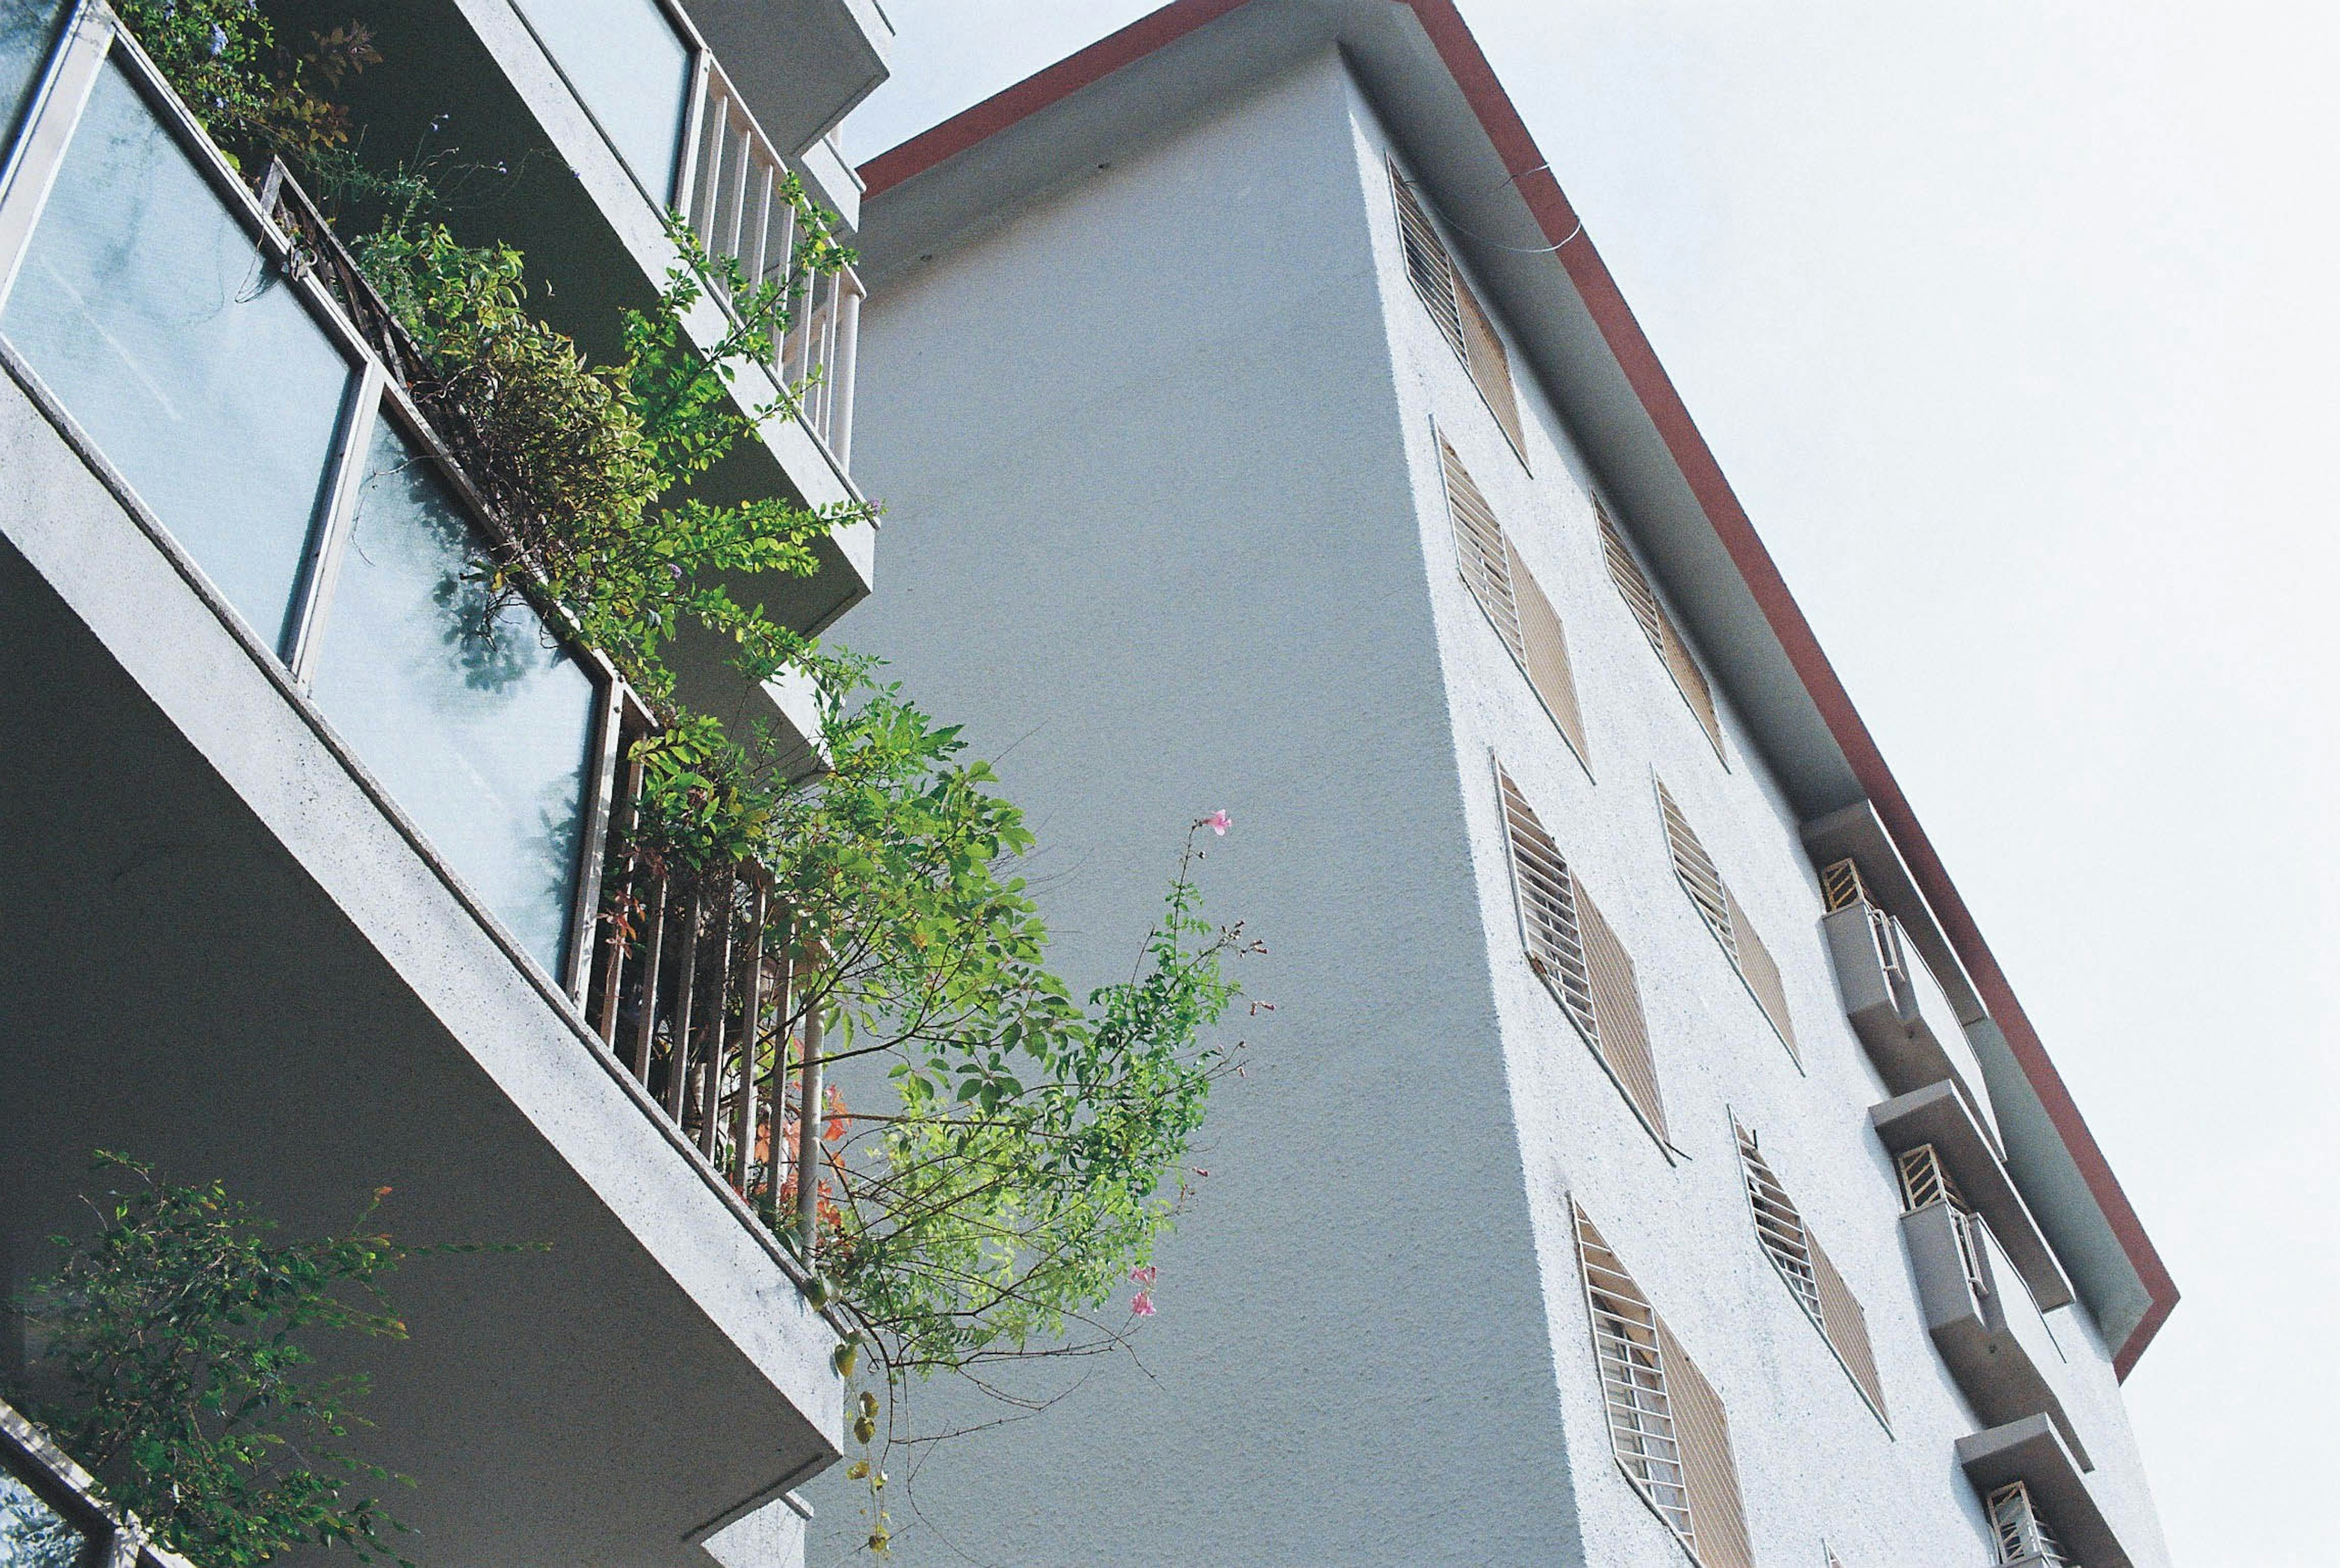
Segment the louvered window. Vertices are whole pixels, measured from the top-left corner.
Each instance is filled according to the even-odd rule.
[[[1612,1451],[1625,1475],[1702,1568],[1752,1568],[1729,1428],[1719,1399],[1582,1208],[1571,1200]]]
[[[2026,1484],[2016,1480],[1990,1494],[1988,1504],[1998,1564],[2041,1564],[2059,1568],[2072,1568],[2072,1561],[2037,1507]]]
[[[1498,764],[1495,769],[1524,948],[1531,964],[1654,1137],[1665,1142],[1666,1122],[1632,963],[1516,785]]]
[[[1561,621],[1453,449],[1443,438],[1440,442],[1446,495],[1461,572],[1472,593],[1581,761],[1589,763],[1581,710],[1574,687],[1565,636]]]
[[[1749,1200],[1758,1239],[1798,1303],[1821,1334],[1879,1419],[1887,1420],[1887,1408],[1863,1311],[1816,1239],[1761,1152],[1756,1136],[1732,1119]]]
[[[1723,757],[1723,743],[1713,697],[1704,675],[1612,521],[1596,501],[1596,511],[1606,562],[1612,580],[1647,639],[1707,734],[1719,757]]]
[[[1700,916],[1790,1052],[1800,1062],[1780,969],[1720,876],[1716,866],[1662,781],[1658,780],[1655,790],[1676,876]]]
[[[1525,441],[1507,353],[1499,333],[1453,260],[1416,191],[1392,163],[1389,172],[1398,213],[1402,244],[1409,280],[1443,336],[1466,370],[1521,460],[1525,462]]]

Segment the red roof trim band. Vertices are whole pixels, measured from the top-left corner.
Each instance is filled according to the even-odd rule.
[[[1557,254],[1664,443],[1945,929],[2150,1297],[2148,1309],[2113,1356],[2117,1376],[2125,1379],[2179,1299],[2174,1281],[1843,686],[1616,283],[1453,0],[1390,0],[1411,6]],[[1178,0],[861,165],[868,201],[1249,3],[1245,0]]]

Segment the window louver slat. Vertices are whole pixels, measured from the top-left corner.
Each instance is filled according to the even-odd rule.
[[[1715,938],[1736,967],[1740,961],[1733,914],[1735,905],[1722,881],[1718,868],[1661,779],[1655,786],[1671,859],[1677,877]]]
[[[1517,455],[1525,461],[1525,441],[1506,349],[1489,317],[1458,271],[1453,276],[1465,342],[1464,362],[1469,372]]]
[[[1654,590],[1606,511],[1595,503],[1605,562],[1610,575],[1652,648],[1706,732],[1719,757],[1722,755],[1722,739],[1711,690],[1694,656],[1665,611]]]
[[[1664,1111],[1633,966],[1621,942],[1591,901],[1578,889],[1578,908],[1591,975],[1597,1013],[1602,1024],[1601,1048],[1602,1058],[1632,1104],[1661,1141],[1669,1136]]]
[[[1448,508],[1462,577],[1516,661],[1527,668],[1527,650],[1519,603],[1515,593],[1512,549],[1492,511],[1450,443],[1440,442]]]
[[[1582,716],[1574,684],[1564,630],[1561,620],[1513,551],[1512,577],[1520,619],[1525,666],[1530,680],[1581,761],[1590,765]]]
[[[1791,1054],[1800,1057],[1780,970],[1726,887],[1724,890],[1738,962],[1748,985]]]
[[[1575,878],[1555,843],[1510,776],[1499,765],[1495,769],[1525,951],[1529,960],[1624,1095],[1661,1142],[1667,1136],[1662,1104],[1631,958]]]
[[[2037,1562],[2050,1568],[2072,1568],[2071,1560],[2036,1506],[2025,1483],[2016,1480],[1992,1493],[1988,1501],[1997,1552],[1996,1561],[2000,1563]]]
[[[1862,1308],[1814,1236],[1760,1150],[1756,1136],[1733,1119],[1733,1129],[1759,1241],[1800,1305],[1826,1339],[1862,1394],[1881,1419],[1888,1409]]]
[[[1691,1516],[1696,1528],[1692,1552],[1701,1568],[1754,1568],[1725,1412],[1718,1396],[1661,1318],[1657,1325],[1661,1360],[1671,1371],[1671,1387]]]
[[[1719,868],[1661,779],[1655,780],[1655,789],[1671,861],[1681,885],[1794,1059],[1800,1061],[1780,971],[1719,873]]]
[[[1887,1414],[1887,1405],[1871,1341],[1866,1327],[1865,1313],[1823,1248],[1814,1240],[1810,1242],[1812,1264],[1818,1283],[1821,1329],[1853,1379],[1881,1418]]]
[[[1400,220],[1401,238],[1409,281],[1456,355],[1468,362],[1469,356],[1456,291],[1456,275],[1450,256],[1412,187],[1393,164],[1389,172]]]
[[[1564,632],[1558,617],[1527,570],[1486,500],[1451,444],[1440,439],[1444,485],[1461,576],[1580,760],[1586,758],[1581,709],[1575,693]]]

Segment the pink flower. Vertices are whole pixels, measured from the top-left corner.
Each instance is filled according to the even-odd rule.
[[[1158,1274],[1157,1266],[1148,1265],[1134,1268],[1130,1272],[1129,1277],[1132,1281],[1149,1287],[1155,1281]]]
[[[1141,1317],[1149,1317],[1155,1315],[1155,1309],[1150,1299],[1149,1291],[1140,1290],[1134,1297],[1132,1303],[1132,1311],[1135,1315]]]
[[[1203,819],[1199,825],[1211,827],[1216,836],[1225,836],[1232,825],[1230,815],[1225,809],[1220,809]]]

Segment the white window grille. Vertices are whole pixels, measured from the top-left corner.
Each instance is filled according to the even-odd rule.
[[[1595,509],[1605,560],[1611,580],[1719,755],[1727,764],[1717,710],[1706,678],[1612,520],[1596,501]]]
[[[1580,761],[1589,759],[1564,630],[1560,620],[1451,443],[1440,440],[1446,497],[1462,577]]]
[[[1886,1403],[1863,1309],[1810,1229],[1760,1149],[1757,1135],[1736,1122],[1731,1119],[1747,1194],[1759,1241],[1790,1292],[1879,1419],[1887,1419]]]
[[[1702,1568],[1752,1568],[1727,1421],[1718,1398],[1580,1204],[1572,1202],[1602,1394],[1615,1457],[1626,1477]]]
[[[1498,763],[1495,772],[1526,957],[1636,1113],[1662,1145],[1667,1136],[1664,1111],[1631,961],[1516,784]]]
[[[1988,1503],[1995,1539],[1996,1563],[2001,1564],[2038,1564],[2045,1568],[2074,1568],[2073,1563],[2038,1510],[2025,1483],[2017,1480],[1992,1492]]]
[[[1392,162],[1389,174],[1398,213],[1401,239],[1409,282],[1482,395],[1518,456],[1525,462],[1525,442],[1507,352],[1495,327],[1453,259],[1414,188]]]
[[[1921,1144],[1903,1152],[1897,1159],[1905,1212],[1913,1212],[1930,1204],[1942,1203],[1948,1207],[1963,1270],[1969,1285],[1979,1300],[1991,1295],[1990,1282],[1981,1265],[1981,1245],[1975,1229],[1987,1224],[1959,1191],[1933,1144]]]
[[[1717,866],[1661,779],[1654,783],[1661,820],[1676,876],[1701,918],[1793,1057],[1801,1062],[1780,969],[1722,878]]]

